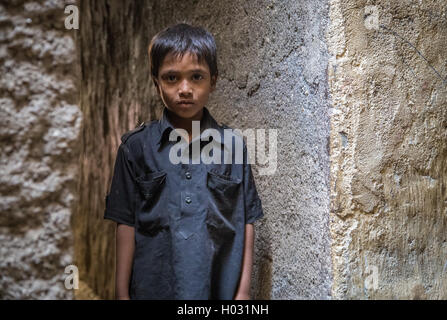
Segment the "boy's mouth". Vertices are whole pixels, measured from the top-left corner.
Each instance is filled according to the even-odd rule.
[[[192,103],[194,102],[187,100],[184,100],[177,102],[177,104],[182,105],[194,104]]]

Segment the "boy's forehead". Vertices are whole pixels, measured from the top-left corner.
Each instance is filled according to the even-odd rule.
[[[208,63],[203,59],[199,62],[197,55],[189,52],[184,52],[183,56],[177,55],[171,52],[165,56],[159,70],[189,70],[203,69],[203,71],[209,71]]]

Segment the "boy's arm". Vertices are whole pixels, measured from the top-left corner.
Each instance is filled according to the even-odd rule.
[[[238,287],[234,300],[250,300],[250,287],[252,267],[253,258],[254,242],[254,229],[253,224],[245,224],[245,230],[244,249],[242,267],[242,271]]]
[[[129,292],[129,284],[132,266],[134,251],[135,247],[134,238],[134,227],[124,224],[117,223],[116,232],[116,277],[115,284],[116,282],[115,293],[116,299],[121,300],[126,300],[130,299]]]

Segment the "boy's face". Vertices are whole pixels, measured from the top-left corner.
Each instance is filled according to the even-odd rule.
[[[167,108],[181,118],[195,120],[202,110],[208,100],[210,92],[214,91],[216,83],[216,77],[211,78],[209,66],[205,61],[199,62],[195,56],[187,52],[180,58],[176,57],[171,53],[167,54],[160,67],[158,77],[155,82],[161,98]]]

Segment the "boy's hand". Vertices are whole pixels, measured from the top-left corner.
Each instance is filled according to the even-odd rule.
[[[234,296],[234,300],[251,300],[251,298],[249,294],[247,293],[237,293],[235,297]]]
[[[245,229],[244,252],[242,264],[242,273],[239,281],[239,285],[235,295],[234,300],[251,300],[249,292],[250,292],[250,286],[252,263],[253,258],[254,240],[254,229],[253,224],[246,224]]]
[[[134,227],[123,224],[118,223],[116,230],[116,273],[115,296],[117,300],[130,300],[129,288],[129,284],[132,266],[133,257],[135,248],[134,241]]]

